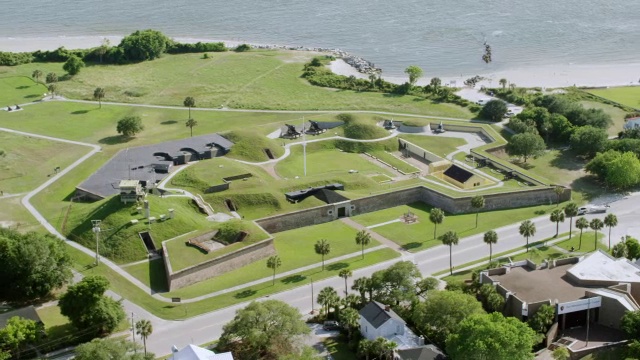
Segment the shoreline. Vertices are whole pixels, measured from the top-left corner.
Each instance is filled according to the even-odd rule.
[[[608,64],[578,65],[568,64],[546,65],[517,68],[499,71],[491,71],[475,74],[462,74],[458,76],[440,76],[443,86],[464,87],[464,80],[477,75],[481,76],[486,79],[481,81],[476,86],[497,87],[499,79],[504,78],[520,87],[540,87],[549,88],[574,86],[585,87],[640,86],[640,62],[631,64]],[[373,63],[335,48],[317,48],[300,46],[267,44],[255,44],[251,42],[182,37],[175,37],[174,40],[186,43],[207,42],[224,42],[227,47],[234,47],[245,42],[257,48],[321,52],[331,54],[341,58],[331,63],[330,68],[336,74],[368,79],[368,74],[360,71],[375,72],[381,71],[374,67]],[[105,36],[60,36],[24,38],[12,37],[0,38],[0,51],[19,52],[27,52],[39,50],[54,50],[62,46],[68,49],[83,49],[99,46],[104,39],[108,39],[112,45],[117,45],[124,36],[107,35]],[[408,78],[401,76],[385,76],[383,70],[382,75],[383,79],[389,82],[399,84],[406,82]],[[429,74],[427,69],[426,76],[418,80],[417,85],[423,86],[428,84],[433,75]],[[353,65],[357,66],[361,71],[357,70]]]

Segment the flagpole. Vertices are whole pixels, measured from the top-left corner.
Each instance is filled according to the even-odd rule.
[[[306,155],[306,133],[305,129],[304,116],[302,118],[302,122],[303,142],[303,155],[304,173],[305,178],[307,174]]]

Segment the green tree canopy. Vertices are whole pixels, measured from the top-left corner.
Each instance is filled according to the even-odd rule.
[[[573,133],[570,138],[571,147],[577,154],[592,157],[598,152],[602,151],[607,141],[608,137],[606,132],[604,129],[591,126],[583,126],[577,128]]]
[[[123,38],[118,47],[122,49],[125,55],[127,60],[136,62],[155,59],[165,52],[169,44],[171,44],[171,40],[159,31],[149,29],[147,30],[137,31]]]
[[[489,314],[474,314],[462,320],[456,330],[446,339],[446,350],[452,360],[483,360],[487,359],[502,360],[528,360],[533,359],[532,347],[539,341],[538,335],[529,326],[515,318],[511,317],[505,318],[502,314],[496,312]]]
[[[83,67],[85,67],[85,64],[83,60],[77,56],[73,55],[71,55],[64,64],[63,66],[63,70],[65,70],[68,74],[73,76],[74,75],[78,74]]]
[[[371,241],[371,236],[367,231],[363,229],[356,234],[356,239],[355,237],[356,244],[361,245],[361,251],[362,257],[364,260],[364,247],[369,245]]]
[[[5,327],[0,330],[0,346],[3,350],[7,350],[11,352],[15,358],[20,358],[20,353],[26,345],[36,342],[40,337],[42,326],[37,324],[35,321],[16,316],[9,319]]]
[[[481,314],[485,313],[480,302],[474,296],[457,291],[432,291],[425,301],[416,305],[411,316],[419,331],[423,333],[438,346],[443,347],[446,339],[450,334],[456,331],[459,324],[462,320],[473,314]]]
[[[58,81],[58,77],[56,73],[52,72],[51,72],[46,75],[46,82],[47,84],[54,83]]]
[[[501,121],[504,117],[508,110],[508,109],[504,101],[495,99],[497,100],[491,100],[486,103],[482,108],[479,114],[481,118],[483,118],[492,121],[497,122]]]
[[[141,353],[133,353],[136,346],[132,343],[123,339],[113,338],[106,338],[102,339],[95,339],[90,342],[79,345],[75,349],[75,360],[112,360],[116,359],[123,360],[152,360],[156,358],[151,352],[145,355]]]
[[[331,250],[331,247],[329,242],[325,239],[319,239],[314,245],[314,249],[316,253],[316,254],[321,255],[322,259],[322,270],[324,270],[324,260],[325,256],[329,254]]]
[[[480,210],[485,207],[485,199],[482,195],[478,195],[471,198],[471,205],[476,211],[476,223],[475,225],[477,228],[478,224],[478,219]]]
[[[620,327],[630,339],[635,340],[640,340],[640,311],[629,311],[624,314],[622,318]]]
[[[523,157],[525,163],[528,158],[538,156],[542,154],[546,147],[543,139],[539,135],[531,133],[520,133],[522,134],[517,134],[512,137],[506,147],[506,151],[513,156]]]
[[[59,301],[59,305],[62,315],[66,316],[77,329],[92,329],[98,334],[102,334],[109,333],[116,329],[125,316],[121,303],[110,298],[104,295],[109,286],[108,280],[102,276],[90,276],[85,278],[76,284],[69,287],[66,293],[62,295]]]
[[[585,167],[586,171],[597,176],[602,181],[609,186],[618,189],[627,189],[640,183],[640,160],[633,152],[627,152],[623,153],[613,150],[609,150],[603,153],[598,153]]]
[[[528,323],[531,328],[535,331],[540,334],[545,334],[553,323],[555,318],[555,308],[546,304],[541,306],[538,310],[533,316],[529,318]]]
[[[371,275],[372,283],[375,293],[374,298],[378,301],[390,304],[398,304],[403,301],[410,301],[415,299],[416,295],[416,284],[417,280],[421,279],[421,274],[414,263],[410,261],[400,261],[386,269],[377,271]]]
[[[93,95],[94,99],[99,101],[99,108],[101,108],[101,102],[102,100],[105,96],[105,89],[100,87],[99,87],[94,90],[94,94]]]
[[[437,225],[442,223],[444,221],[445,215],[444,211],[438,208],[434,208],[430,210],[429,220],[434,224],[434,240],[437,236]]]
[[[0,269],[0,299],[11,301],[19,300],[21,301],[38,299],[47,295],[53,290],[61,287],[71,279],[70,259],[63,241],[49,235],[44,235],[33,232],[23,234],[11,229],[0,228],[0,261],[3,265]]]
[[[246,307],[237,311],[234,319],[223,327],[223,333],[220,338],[218,348],[233,351],[234,358],[250,360],[262,359],[264,355],[270,358],[277,358],[284,355],[295,353],[297,338],[310,332],[297,309],[283,302],[276,300],[268,300],[257,302],[252,302]]]
[[[127,137],[133,137],[144,129],[141,118],[138,116],[128,116],[118,121],[117,126],[117,132]]]
[[[417,81],[419,78],[423,76],[423,70],[419,67],[415,65],[410,65],[412,66],[407,67],[404,72],[409,76],[409,84],[413,86]]]

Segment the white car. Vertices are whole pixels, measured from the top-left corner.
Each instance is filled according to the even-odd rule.
[[[609,205],[600,206],[590,205],[586,205],[588,206],[580,207],[578,210],[578,215],[592,214],[601,213],[606,213],[608,208],[609,208]]]

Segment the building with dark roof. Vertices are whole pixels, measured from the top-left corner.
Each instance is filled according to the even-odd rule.
[[[99,169],[76,188],[76,196],[96,200],[102,199],[120,193],[119,185],[121,180],[137,180],[146,188],[162,180],[170,173],[172,166],[185,164],[191,161],[207,159],[223,155],[230,151],[233,143],[225,138],[218,134],[211,134],[157,144],[125,149],[120,151]]]
[[[426,345],[421,347],[409,349],[398,350],[396,353],[397,357],[396,358],[400,360],[443,360],[447,359],[444,353],[437,347],[433,345]]]
[[[375,301],[371,301],[359,311],[360,317],[359,321],[361,334],[366,338],[370,340],[375,340],[378,336],[394,342],[398,345],[397,349],[410,349],[424,346],[424,339],[414,334],[406,325],[405,321],[387,305]]]
[[[37,323],[42,323],[42,322],[37,312],[33,306],[29,306],[21,308],[0,314],[0,329],[6,327],[8,320],[15,316],[22,318],[35,321]]]
[[[442,178],[446,181],[460,188],[466,189],[476,187],[481,185],[485,183],[485,179],[474,173],[459,166],[453,163],[448,169],[443,172]]]

